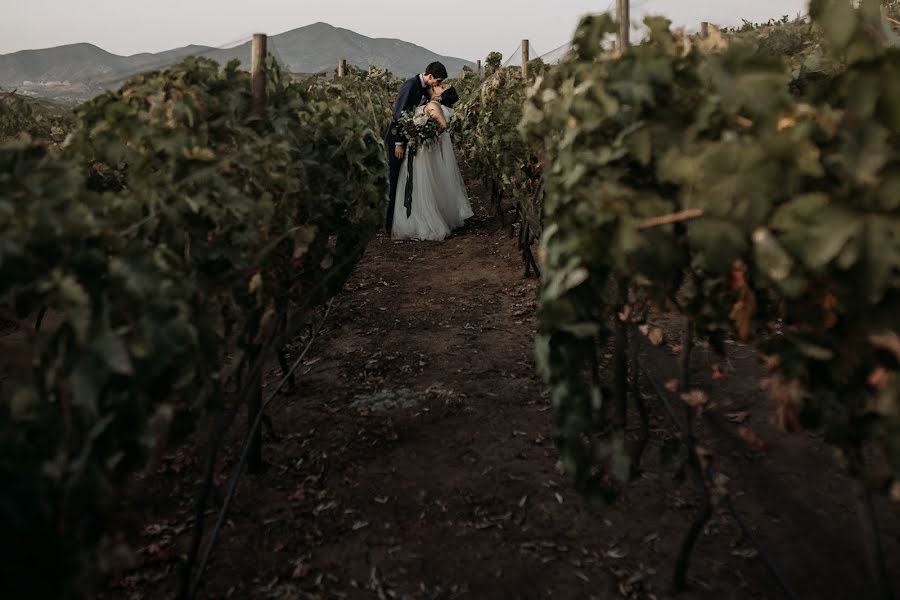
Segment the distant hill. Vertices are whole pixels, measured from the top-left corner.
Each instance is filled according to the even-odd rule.
[[[91,44],[83,43],[38,50],[26,50],[0,56],[0,88],[17,88],[22,92],[40,96],[73,99],[90,96],[105,88],[118,87],[126,77],[141,71],[165,67],[191,55],[203,55],[223,63],[236,57],[248,68],[250,60],[250,42],[233,48],[219,49],[194,45],[158,53],[144,53],[126,57],[113,54]],[[444,63],[451,75],[459,73],[464,66],[474,66],[471,62],[457,58],[441,56],[423,47],[397,39],[372,38],[324,23],[318,23],[269,37],[269,49],[291,73],[331,72],[342,57],[351,64],[364,68],[372,65],[389,70],[402,78],[422,71],[429,62],[438,60]]]

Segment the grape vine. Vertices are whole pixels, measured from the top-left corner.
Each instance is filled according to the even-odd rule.
[[[611,500],[632,472],[621,424],[607,407],[612,397],[596,374],[596,347],[614,336],[620,347],[624,325],[636,326],[650,306],[686,315],[696,333],[720,350],[727,335],[754,344],[770,359],[769,389],[784,427],[818,429],[840,450],[854,477],[864,477],[863,446],[874,446],[900,474],[900,398],[897,394],[900,270],[897,170],[900,153],[900,89],[896,85],[900,51],[875,2],[863,2],[859,10],[840,0],[812,3],[811,22],[765,26],[792,28],[785,35],[766,33],[772,46],[745,41],[759,31],[689,37],[673,32],[664,18],[647,18],[648,39],[618,55],[604,49],[604,41],[616,31],[609,16],[586,17],[574,37],[575,58],[550,71],[530,98],[521,127],[527,136],[545,146],[546,226],[541,248],[545,274],[540,306],[539,364],[552,387],[557,442],[565,469],[577,487],[593,499]],[[800,61],[783,59],[774,48],[797,34],[792,46],[807,53]],[[694,213],[701,218],[654,226],[660,216]],[[690,417],[706,408],[696,395],[686,395]],[[707,481],[711,496],[720,500],[728,494]],[[877,545],[877,536],[869,536],[866,547]],[[708,456],[696,456],[697,464],[708,464]]]
[[[207,59],[190,59],[163,72],[146,73],[78,108],[74,128],[57,158],[43,145],[26,141],[0,147],[0,304],[14,320],[47,308],[55,321],[6,354],[0,432],[4,453],[0,469],[5,480],[0,525],[6,539],[0,569],[13,594],[62,597],[87,595],[102,550],[109,547],[104,521],[125,478],[186,431],[208,410],[220,408],[236,385],[242,396],[258,384],[263,361],[293,337],[314,309],[339,290],[381,222],[387,186],[383,146],[357,96],[336,97],[321,88],[289,82],[270,58],[267,109],[261,118],[251,111],[249,75],[232,63],[223,69]]]

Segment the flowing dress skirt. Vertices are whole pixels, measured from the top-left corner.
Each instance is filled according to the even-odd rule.
[[[462,226],[465,220],[473,215],[466,188],[458,165],[449,133],[444,133],[439,139],[429,146],[418,150],[413,163],[413,187],[411,213],[408,218],[404,204],[408,175],[408,155],[402,164],[397,188],[392,233],[393,239],[412,239],[438,241],[445,239],[452,230]]]

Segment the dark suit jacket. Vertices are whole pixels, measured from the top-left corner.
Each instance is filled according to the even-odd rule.
[[[395,104],[393,114],[393,120],[386,133],[385,140],[389,151],[392,151],[394,145],[398,142],[405,142],[406,140],[400,137],[394,135],[393,130],[402,113],[406,111],[410,111],[419,106],[425,94],[426,90],[422,85],[420,75],[417,75],[404,82],[399,91]]]

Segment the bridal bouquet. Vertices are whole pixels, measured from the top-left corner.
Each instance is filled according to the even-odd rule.
[[[443,132],[439,123],[424,113],[417,114],[413,111],[404,111],[398,120],[393,133],[407,140],[407,180],[405,190],[404,205],[406,209],[407,219],[411,215],[413,183],[413,171],[414,159],[418,149],[426,147],[437,141]]]
[[[439,123],[424,113],[417,114],[413,111],[404,111],[397,122],[394,133],[408,140],[407,148],[408,152],[414,153],[416,149],[427,146],[435,142],[443,132]]]

